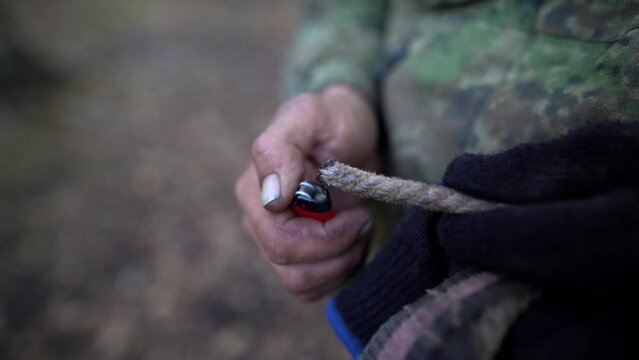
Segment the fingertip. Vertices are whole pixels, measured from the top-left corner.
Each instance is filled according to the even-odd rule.
[[[305,154],[299,144],[291,139],[287,133],[288,129],[280,129],[280,127],[270,128],[255,140],[252,149],[252,157],[257,173],[261,188],[261,205],[266,209],[272,212],[280,212],[287,208],[292,200],[295,191],[304,171]]]
[[[289,207],[293,200],[294,194],[298,186],[303,174],[303,158],[298,158],[291,157],[290,160],[280,166],[275,166],[273,171],[267,172],[261,183],[261,203],[264,208],[272,212],[280,212],[285,210]]]
[[[281,196],[281,186],[280,177],[278,173],[272,173],[264,177],[261,186],[261,196],[262,206],[268,209],[270,205],[271,206],[279,200]]]
[[[264,208],[272,212],[281,212],[289,209],[293,201],[294,195],[298,188],[299,182],[300,180],[292,178],[288,179],[284,177],[283,178],[280,183],[281,188],[279,196],[271,201],[265,202],[263,204]]]
[[[373,221],[371,217],[360,229],[357,236],[359,240],[366,241],[371,238],[373,227]]]
[[[278,198],[264,204],[263,203],[263,207],[267,210],[271,212],[278,213],[287,210],[288,206],[288,203],[281,197]]]

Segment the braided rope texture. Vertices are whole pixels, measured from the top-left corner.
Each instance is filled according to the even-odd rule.
[[[432,211],[448,213],[475,213],[494,209],[504,205],[498,203],[475,198],[444,186],[430,184],[414,181],[385,176],[359,169],[342,163],[336,160],[329,160],[320,166],[317,175],[317,180],[324,185],[334,187],[363,197],[394,204],[416,206]]]

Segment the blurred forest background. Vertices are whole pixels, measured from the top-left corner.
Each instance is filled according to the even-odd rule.
[[[299,11],[295,0],[17,0],[0,2],[0,359],[343,359],[347,356],[324,318],[324,304],[299,304],[285,292],[251,240],[243,234],[239,225],[240,213],[233,196],[233,183],[248,161],[251,140],[267,125],[280,100],[280,71]]]

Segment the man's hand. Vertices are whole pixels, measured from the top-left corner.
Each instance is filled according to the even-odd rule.
[[[345,86],[332,86],[317,94],[302,94],[291,99],[281,106],[271,124],[255,141],[252,148],[252,161],[245,172],[238,180],[235,187],[236,196],[244,212],[242,223],[245,229],[258,244],[267,260],[271,263],[285,287],[302,300],[314,300],[333,291],[344,283],[364,258],[370,236],[371,218],[362,201],[335,191],[332,196],[337,215],[325,223],[307,218],[296,217],[289,208],[300,179],[314,179],[317,168],[324,161],[335,158],[362,168],[375,169],[378,165],[378,124],[369,106],[357,92]]]

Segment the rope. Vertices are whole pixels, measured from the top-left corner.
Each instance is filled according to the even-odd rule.
[[[331,160],[321,165],[318,171],[317,180],[324,185],[329,186],[367,198],[394,204],[412,205],[433,211],[449,213],[469,213],[480,212],[495,209],[503,204],[479,199],[466,195],[448,187],[384,176],[352,167],[335,160]]]

